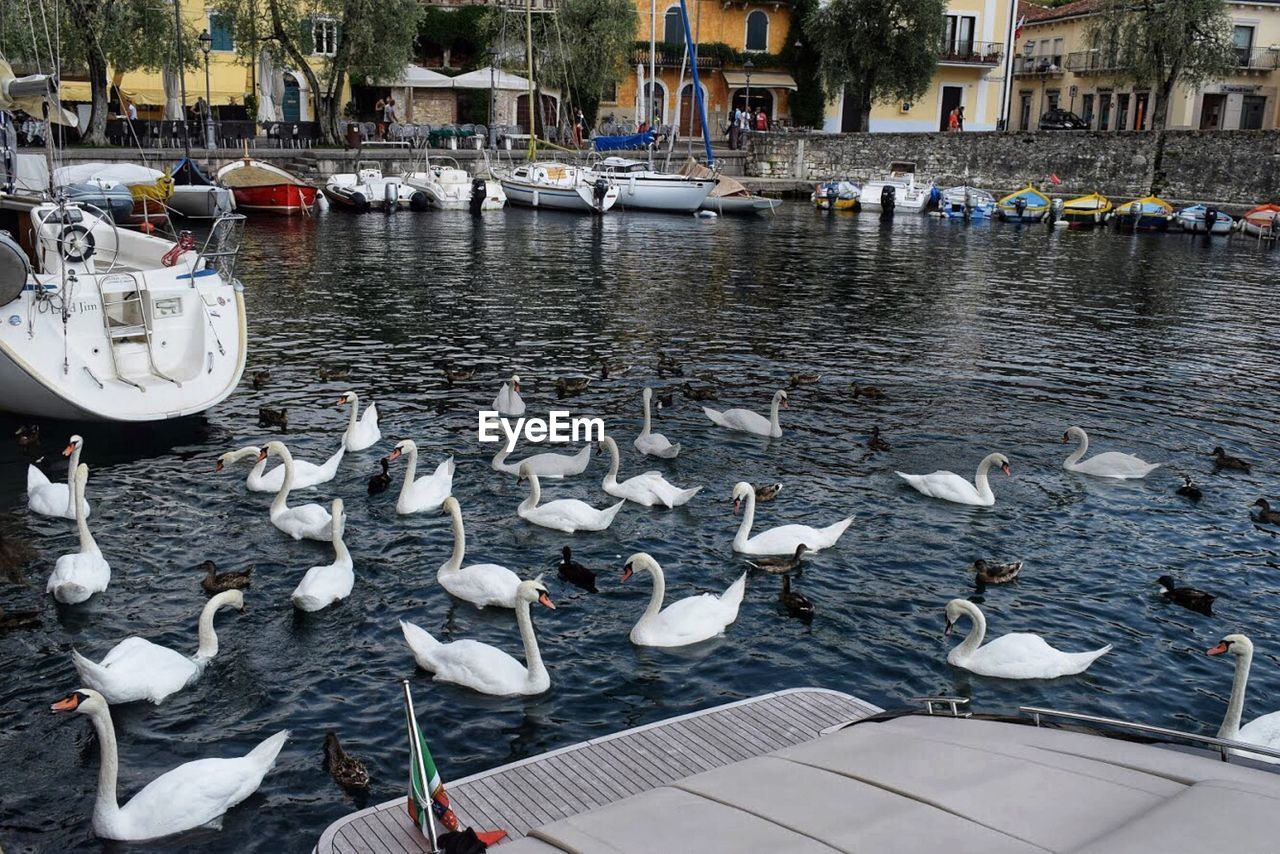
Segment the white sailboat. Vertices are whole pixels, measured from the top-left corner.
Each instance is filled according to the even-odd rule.
[[[619,207],[685,213],[691,213],[699,209],[716,185],[715,180],[657,171],[647,162],[610,155],[594,165],[595,171],[612,179],[619,191]]]
[[[605,177],[585,168],[558,162],[539,162],[518,166],[500,180],[508,201],[519,205],[604,214],[618,202],[619,189]]]

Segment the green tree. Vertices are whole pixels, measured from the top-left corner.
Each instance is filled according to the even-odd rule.
[[[589,128],[594,125],[600,101],[606,87],[622,81],[638,27],[638,14],[633,0],[562,0],[557,5],[556,20],[546,21],[540,54],[537,68],[539,82],[568,92],[572,103],[582,109]]]
[[[398,77],[412,60],[421,6],[414,0],[221,0],[215,8],[233,22],[237,50],[249,58],[265,47],[281,65],[304,75],[310,92],[319,94],[314,100],[317,119],[326,140],[332,144],[340,143],[341,95],[349,80],[357,83]],[[325,45],[316,44],[317,36],[326,40]],[[319,72],[311,65],[313,60],[320,68]]]
[[[868,117],[874,103],[888,101],[910,101],[922,96],[932,81],[943,36],[946,0],[831,0],[826,5],[812,11],[805,20],[804,32],[818,51],[820,76],[828,92],[834,95],[844,89],[847,104],[853,104],[858,113],[856,127],[861,131],[868,131]]]
[[[1097,14],[1090,22],[1088,37],[1098,56],[1102,67],[1113,68],[1115,79],[1151,86],[1156,94],[1151,124],[1155,130],[1166,127],[1169,99],[1178,83],[1192,86],[1233,73],[1239,63],[1232,44],[1233,24],[1224,0],[1098,0]]]
[[[798,127],[822,127],[825,114],[826,98],[822,84],[819,53],[804,31],[804,23],[818,8],[818,0],[793,0],[791,21],[786,44],[781,55],[782,61],[790,70],[798,88],[791,96],[790,103],[792,123]]]

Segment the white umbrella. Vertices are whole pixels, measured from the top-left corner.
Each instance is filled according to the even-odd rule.
[[[274,71],[270,53],[265,49],[260,52],[258,60],[258,78],[257,82],[258,98],[257,121],[268,122],[278,120],[274,87],[273,83]]]
[[[635,121],[638,127],[642,120],[642,115],[647,113],[645,107],[646,99],[644,66],[638,63],[636,68],[637,76],[637,92],[635,106]]]
[[[181,120],[184,116],[180,99],[180,83],[177,72],[171,65],[166,64],[163,70],[163,86],[165,101],[164,118],[168,120]]]

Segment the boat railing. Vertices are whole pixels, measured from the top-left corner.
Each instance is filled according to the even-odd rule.
[[[1231,751],[1245,752],[1280,760],[1280,751],[1243,742],[1181,731],[1169,728],[1082,713],[1031,706],[1020,706],[1018,712],[1030,716],[1037,727],[1042,726],[1042,718],[1051,717],[1099,726],[1131,731],[1164,739],[1184,741],[1218,751],[1223,762],[1231,762]]]
[[[239,252],[242,246],[246,216],[238,213],[227,213],[220,216],[214,223],[198,255],[206,261],[206,266],[216,269],[225,282],[235,282],[235,269]]]
[[[923,705],[925,709],[925,713],[931,716],[945,714],[950,717],[963,718],[968,718],[972,716],[972,712],[967,709],[962,711],[960,707],[969,705],[971,698],[963,697],[939,696],[910,697],[910,702]],[[939,706],[944,708],[938,710]]]

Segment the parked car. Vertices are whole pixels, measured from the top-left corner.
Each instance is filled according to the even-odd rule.
[[[1075,130],[1088,129],[1088,123],[1072,112],[1060,109],[1052,109],[1042,115],[1039,122],[1039,130]]]

